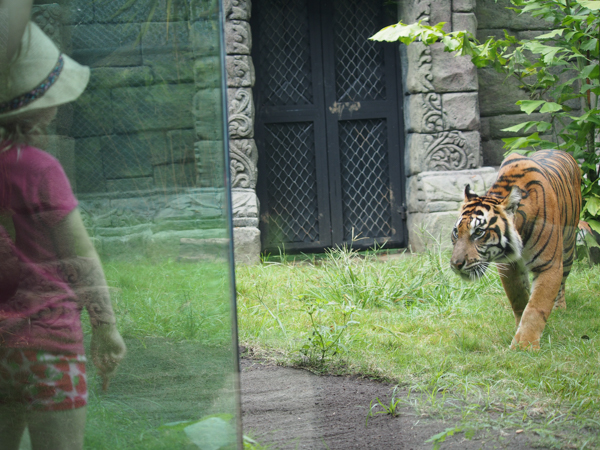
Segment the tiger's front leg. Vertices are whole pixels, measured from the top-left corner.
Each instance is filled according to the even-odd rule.
[[[516,327],[519,327],[522,315],[526,307],[530,297],[530,290],[529,275],[524,262],[521,258],[520,260],[509,263],[501,263],[497,264],[498,271],[505,291],[514,313]]]
[[[562,264],[558,264],[544,272],[540,273],[534,280],[532,293],[528,303],[523,312],[520,323],[511,344],[511,349],[519,348],[536,350],[540,348],[540,342],[541,336],[554,305],[554,301],[560,289],[562,278]]]

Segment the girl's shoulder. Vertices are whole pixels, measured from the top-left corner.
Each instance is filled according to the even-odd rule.
[[[39,148],[27,145],[19,145],[17,146],[13,146],[3,151],[0,150],[0,159],[8,163],[31,166],[35,167],[42,170],[45,168],[55,166],[60,166],[60,162],[53,156],[49,153]]]

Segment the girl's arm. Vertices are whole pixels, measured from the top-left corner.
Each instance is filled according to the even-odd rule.
[[[91,357],[94,363],[103,379],[103,388],[107,388],[109,379],[114,373],[118,364],[124,357],[126,350],[125,344],[116,327],[116,323],[105,278],[98,255],[87,233],[78,208],[69,213],[59,224],[54,227],[54,240],[59,255],[62,259],[63,269],[67,280],[75,292],[81,305],[87,309],[92,327]]]

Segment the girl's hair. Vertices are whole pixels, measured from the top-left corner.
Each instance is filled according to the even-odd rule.
[[[28,145],[39,145],[41,137],[46,134],[46,127],[40,123],[40,119],[46,109],[41,110],[34,110],[23,114],[3,120],[0,119],[0,143],[9,143],[9,145],[2,147],[1,151],[7,150],[15,146]]]

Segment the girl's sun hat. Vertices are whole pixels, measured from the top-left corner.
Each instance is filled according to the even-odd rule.
[[[33,22],[29,22],[22,37],[20,49],[9,64],[4,67],[0,67],[0,120],[13,117],[31,111],[60,105],[73,101],[79,97],[87,85],[90,75],[90,68],[79,64],[66,55],[61,53],[51,39]]]

